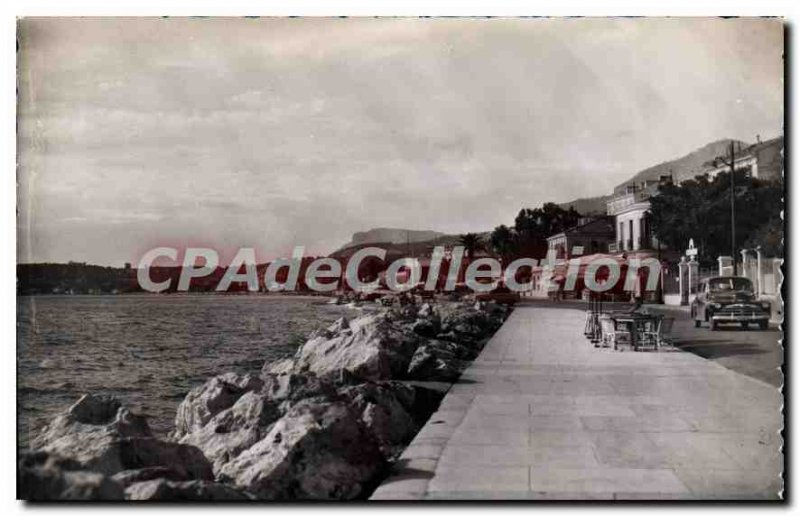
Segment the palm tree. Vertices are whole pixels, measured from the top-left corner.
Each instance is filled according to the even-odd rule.
[[[475,252],[485,248],[485,244],[480,234],[474,233],[466,233],[459,236],[458,244],[464,247],[467,258],[469,262],[473,261]]]

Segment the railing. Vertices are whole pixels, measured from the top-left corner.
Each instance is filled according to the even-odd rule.
[[[636,203],[644,201],[650,198],[650,193],[646,191],[637,191],[637,192],[621,194],[613,198],[607,202],[607,215],[615,215],[627,207]]]

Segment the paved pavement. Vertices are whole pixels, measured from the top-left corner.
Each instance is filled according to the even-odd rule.
[[[683,351],[625,352],[593,348],[582,335],[584,315],[579,309],[519,306],[449,393],[397,463],[393,474],[372,494],[375,499],[778,499],[782,473],[780,393],[772,386]]]
[[[678,347],[707,359],[712,360],[727,368],[764,381],[778,387],[784,382],[780,368],[783,363],[783,349],[780,342],[782,335],[777,326],[771,326],[769,330],[763,331],[753,328],[745,330],[734,326],[720,326],[719,331],[711,331],[706,323],[700,328],[695,328],[687,309],[682,311],[672,308],[667,310],[677,317],[672,335]],[[665,309],[656,307],[647,307],[655,311]]]

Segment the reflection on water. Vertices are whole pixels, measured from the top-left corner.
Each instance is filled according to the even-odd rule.
[[[18,394],[18,434],[20,447],[24,448],[35,431],[86,392],[100,392],[118,395],[128,405],[149,416],[151,426],[157,433],[165,434],[171,429],[177,405],[191,388],[222,372],[256,372],[265,361],[290,356],[308,332],[339,318],[346,309],[328,304],[324,298],[273,297],[252,295],[186,295],[74,296],[18,297]]]

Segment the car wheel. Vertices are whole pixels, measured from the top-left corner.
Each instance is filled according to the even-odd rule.
[[[717,321],[712,320],[710,323],[710,327],[711,331],[717,331],[718,329],[718,325]]]
[[[700,328],[701,326],[701,321],[695,318],[694,323],[695,328]]]
[[[768,329],[768,321],[759,321],[759,329],[764,330]]]
[[[748,328],[748,323],[746,322],[740,322],[742,330],[747,330]]]

